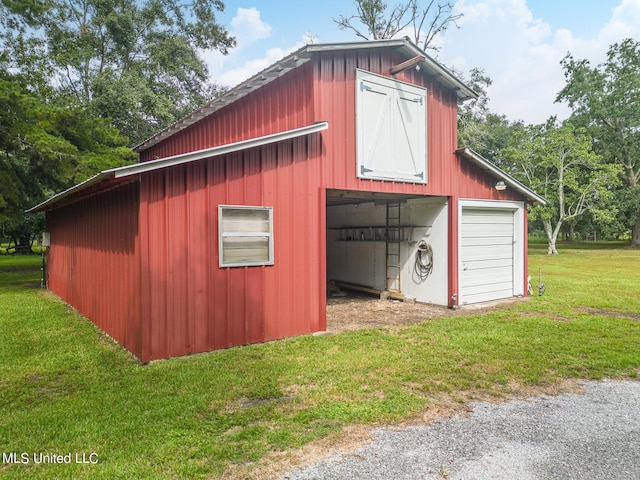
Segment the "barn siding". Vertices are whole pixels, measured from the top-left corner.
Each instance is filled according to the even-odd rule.
[[[325,134],[327,147],[321,173],[323,186],[334,189],[428,195],[450,197],[449,217],[449,298],[458,291],[458,214],[457,203],[459,198],[506,200],[524,200],[521,196],[510,189],[499,192],[493,189],[496,179],[469,162],[460,159],[454,152],[457,145],[457,100],[455,92],[445,89],[433,79],[429,79],[412,68],[393,77],[398,80],[422,86],[427,89],[427,185],[356,178],[356,133],[355,70],[360,69],[387,76],[390,68],[406,60],[391,51],[362,50],[357,53],[343,52],[319,55],[314,64],[316,118],[329,121],[330,128]]]
[[[47,216],[47,229],[50,233],[51,243],[47,260],[47,287],[59,296],[137,356],[141,355],[142,337],[140,318],[140,281],[138,204],[139,196],[138,183],[134,182],[49,212]]]
[[[319,55],[314,63],[314,93],[316,109],[315,114],[317,120],[329,121],[329,129],[325,134],[327,148],[322,166],[322,185],[334,189],[446,196],[456,195],[463,197],[470,195],[486,198],[511,199],[514,192],[507,191],[499,193],[494,190],[489,176],[476,167],[462,165],[454,153],[457,143],[457,99],[455,93],[444,88],[413,69],[398,74],[393,78],[427,88],[427,155],[428,181],[426,185],[415,183],[356,178],[356,131],[355,70],[360,69],[387,76],[391,67],[405,60],[391,51],[365,50],[353,52],[332,52]],[[476,184],[478,177],[484,179],[481,187]]]
[[[329,121],[329,130],[323,134],[326,149],[319,173],[323,188],[445,196],[456,195],[462,198],[469,197],[488,199],[523,199],[512,191],[496,192],[493,188],[493,178],[471,164],[462,164],[453,151],[457,148],[457,98],[455,92],[442,87],[438,82],[413,69],[402,72],[393,78],[425,87],[428,95],[427,118],[428,185],[356,178],[355,72],[356,68],[387,76],[389,69],[407,59],[392,50],[382,49],[362,49],[353,51],[322,52],[317,54],[312,60],[223,109],[141,153],[141,159],[147,160],[211,147],[305,126],[317,121]],[[476,184],[477,178],[486,179],[481,186]]]
[[[324,251],[321,246],[324,230],[323,211],[317,175],[311,173],[318,168],[321,144],[318,134],[146,174],[141,177],[141,243],[143,247],[142,316],[146,332],[143,361],[271,340],[325,329]],[[274,266],[219,268],[218,235],[218,208],[220,204],[263,206],[274,207]]]
[[[314,122],[312,99],[312,77],[309,73],[311,66],[310,62],[267,84],[223,109],[217,111],[198,122],[139,154],[142,162],[150,160],[253,138],[306,126]]]

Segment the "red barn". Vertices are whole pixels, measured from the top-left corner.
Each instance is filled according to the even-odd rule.
[[[305,46],[136,147],[142,162],[103,172],[33,208],[46,213],[50,243],[46,285],[137,356],[142,362],[325,330],[327,285],[330,280],[355,284],[430,303],[452,306],[526,294],[527,203],[545,200],[467,148],[457,150],[457,103],[475,97],[474,92],[407,39]]]

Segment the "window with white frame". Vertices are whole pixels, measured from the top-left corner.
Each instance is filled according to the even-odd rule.
[[[221,267],[273,265],[273,216],[272,207],[235,206],[227,205],[219,205],[219,263]]]

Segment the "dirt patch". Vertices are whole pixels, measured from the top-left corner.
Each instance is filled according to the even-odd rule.
[[[249,466],[241,464],[235,465],[225,471],[224,478],[232,480],[253,480],[276,479],[282,477],[286,472],[300,469],[340,453],[351,452],[371,443],[374,439],[374,428],[367,425],[351,425],[320,440],[307,445],[299,449],[276,452],[271,452],[254,465]]]
[[[365,328],[376,328],[386,326],[394,326],[415,324],[431,318],[437,318],[457,313],[447,307],[414,303],[413,304],[395,300],[383,300],[363,295],[351,294],[345,297],[337,297],[329,298],[327,304],[327,333],[336,333],[357,330]]]
[[[554,321],[561,322],[572,322],[574,319],[554,314],[535,312],[519,312],[519,315],[526,317],[536,317],[547,318]]]
[[[244,410],[251,408],[267,405],[271,405],[279,403],[286,403],[293,399],[289,396],[281,396],[283,397],[271,398],[252,398],[242,397],[226,405],[220,412],[224,414],[229,414]]]
[[[587,313],[591,315],[602,316],[625,319],[633,321],[640,321],[640,314],[636,314],[620,312],[602,309],[590,308],[585,307],[577,309],[580,313],[581,312]]]
[[[389,299],[384,300],[362,294],[350,293],[345,296],[339,297],[329,297],[327,304],[327,333],[337,333],[368,328],[390,327],[415,324],[431,319],[457,315],[474,314],[480,311],[489,311],[507,304],[526,300],[518,297],[478,304],[463,306],[455,310],[444,306],[416,303],[412,303]]]

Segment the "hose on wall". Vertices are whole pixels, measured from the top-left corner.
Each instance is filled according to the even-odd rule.
[[[418,243],[414,268],[415,272],[421,281],[425,281],[433,271],[433,248],[426,241],[422,240]]]

